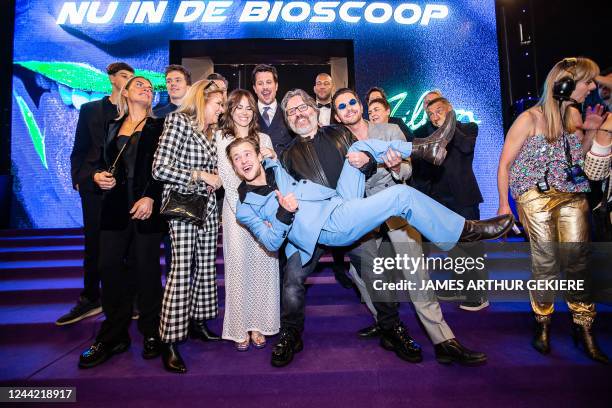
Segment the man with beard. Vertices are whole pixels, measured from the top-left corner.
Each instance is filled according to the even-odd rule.
[[[270,136],[274,150],[279,158],[291,142],[293,138],[286,126],[281,109],[279,109],[276,99],[276,94],[278,90],[278,74],[276,68],[272,66],[264,64],[260,64],[255,67],[252,72],[252,81],[254,91],[257,97],[258,113],[258,120],[260,131]]]
[[[461,345],[444,319],[439,303],[433,290],[418,292],[409,292],[416,312],[434,346],[437,359],[441,362],[456,362],[468,365],[480,364],[487,360],[483,353],[470,351]],[[406,140],[403,134],[397,125],[384,123],[370,123],[363,119],[363,108],[356,93],[352,89],[344,88],[337,91],[332,100],[332,104],[336,120],[344,125],[357,140],[379,139],[388,141],[393,140]],[[372,196],[395,184],[405,182],[410,176],[411,171],[409,163],[403,161],[398,153],[391,151],[384,160],[385,166],[378,166],[376,173],[366,182],[366,196]],[[423,252],[420,233],[410,226],[405,220],[396,217],[388,220],[383,226],[395,252],[403,257],[419,258]],[[414,271],[403,269],[403,278],[416,282],[417,287],[422,287],[421,282],[429,280],[429,272],[421,266]],[[348,158],[360,162],[368,160],[362,153],[349,153]],[[438,127],[445,126],[443,121]]]
[[[344,126],[329,126],[317,129],[317,108],[313,99],[302,90],[297,89],[287,93],[281,103],[289,126],[298,136],[283,158],[283,163],[288,172],[297,180],[308,180],[335,189],[338,183],[348,149],[356,139]],[[294,353],[302,349],[301,335],[304,319],[304,280],[314,269],[325,248],[317,244],[312,253],[312,257],[303,266],[298,252],[294,252],[288,258],[283,287],[281,311],[281,338],[273,350],[272,361],[273,366],[283,366],[291,361]],[[395,352],[399,358],[412,362],[418,362],[422,359],[420,346],[409,336],[399,318],[398,303],[374,303],[377,313],[378,325],[370,329],[375,335],[382,332],[380,343],[382,347]],[[376,239],[365,239],[350,247],[348,253],[351,263],[360,275],[373,269],[373,259],[378,255]],[[440,362],[456,361],[478,365],[486,360],[485,354],[472,352],[463,348],[453,350],[449,348],[440,351],[437,355]],[[422,157],[435,162],[435,155],[444,144],[445,133],[440,132],[434,138],[422,140],[412,145],[412,156]],[[377,164],[372,157],[360,152],[354,152],[347,155],[350,165],[361,170],[367,175],[375,175]],[[396,167],[399,155],[395,152],[389,152],[385,160],[390,167]],[[462,359],[456,357],[459,352],[467,357]],[[453,341],[452,347],[461,347],[457,342]]]
[[[115,119],[118,115],[117,106],[123,86],[134,74],[134,68],[123,62],[114,62],[107,67],[107,74],[112,86],[112,95],[82,105],[79,114],[73,148],[71,155],[71,173],[73,186],[79,193],[81,199],[85,240],[84,257],[84,288],[76,305],[66,314],[62,316],[56,321],[56,325],[65,325],[77,322],[84,318],[98,314],[102,312],[100,301],[100,275],[98,266],[99,250],[100,222],[102,203],[102,192],[94,183],[93,178],[94,173],[98,171],[97,165],[101,157],[106,135],[106,126],[108,122]]]

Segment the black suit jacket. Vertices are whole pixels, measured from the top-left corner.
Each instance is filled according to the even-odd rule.
[[[107,123],[117,117],[117,109],[110,101],[109,97],[105,97],[100,100],[89,102],[81,106],[78,119],[73,148],[70,158],[71,162],[71,174],[72,182],[74,189],[78,184],[78,191],[84,193],[88,192],[101,193],[93,181],[93,176],[101,159],[102,146],[104,145]]]
[[[274,149],[278,157],[281,157],[283,153],[291,143],[293,139],[293,135],[292,134],[286,125],[280,105],[278,103],[275,114],[269,126],[267,126],[259,111],[257,112],[258,118],[258,122],[261,132],[267,134],[270,138]]]
[[[478,134],[478,126],[474,123],[464,123],[458,122],[456,126],[455,132],[452,140],[447,147],[447,156],[441,166],[429,166],[429,177],[430,183],[428,194],[434,198],[439,199],[443,188],[443,183],[446,184],[446,188],[451,191],[451,203],[456,206],[461,207],[476,205],[482,202],[484,202],[472,167],[477,136]]]
[[[154,200],[153,212],[149,219],[136,221],[139,232],[143,233],[164,232],[166,224],[159,214],[163,184],[152,177],[152,170],[153,158],[158,145],[160,136],[163,130],[164,118],[148,118],[143,128],[138,142],[132,189],[132,193],[135,201],[145,196]],[[131,217],[129,213],[132,203],[129,203],[128,184],[122,159],[117,161],[115,176],[117,183],[113,189],[104,192],[102,206],[101,230],[120,230],[126,228]],[[115,140],[125,118],[109,122],[101,160],[98,164],[98,170],[108,170],[119,153]]]

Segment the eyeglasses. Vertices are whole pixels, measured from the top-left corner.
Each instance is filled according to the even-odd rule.
[[[337,109],[338,110],[343,110],[347,108],[348,105],[353,106],[357,104],[357,100],[353,98],[354,99],[349,100],[347,106],[347,103],[342,103],[338,104]]]
[[[298,110],[301,112],[303,112],[307,110],[309,106],[305,103],[292,108],[291,108],[286,111],[287,116],[293,116]]]

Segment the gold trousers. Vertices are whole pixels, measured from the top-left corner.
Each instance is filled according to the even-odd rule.
[[[567,291],[565,297],[569,308],[572,313],[574,322],[583,325],[590,325],[595,317],[595,306],[590,297],[590,273],[588,269],[588,247],[589,237],[588,204],[584,194],[560,192],[554,189],[543,193],[534,188],[524,193],[516,200],[519,217],[530,239],[532,268],[532,277],[536,280],[553,280],[559,277],[563,270],[566,279],[584,280],[585,291]],[[554,310],[554,293],[543,291],[531,291],[530,295],[532,308],[538,320],[543,321],[549,319]]]

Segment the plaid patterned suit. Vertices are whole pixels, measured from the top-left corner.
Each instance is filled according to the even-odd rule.
[[[219,223],[215,196],[213,192],[208,202],[208,216],[204,226],[199,226],[176,219],[169,220],[170,237],[172,249],[172,265],[167,279],[161,312],[160,335],[162,341],[168,343],[177,342],[186,339],[190,320],[203,320],[216,317],[218,313],[215,261]],[[166,117],[164,129],[153,161],[153,177],[164,182],[162,202],[166,201],[170,191],[174,190],[183,193],[208,194],[204,183],[192,184],[191,179],[192,171],[197,170],[212,172],[217,168],[217,158],[214,140],[209,141],[204,134],[197,130],[190,117],[183,113],[173,113]]]

